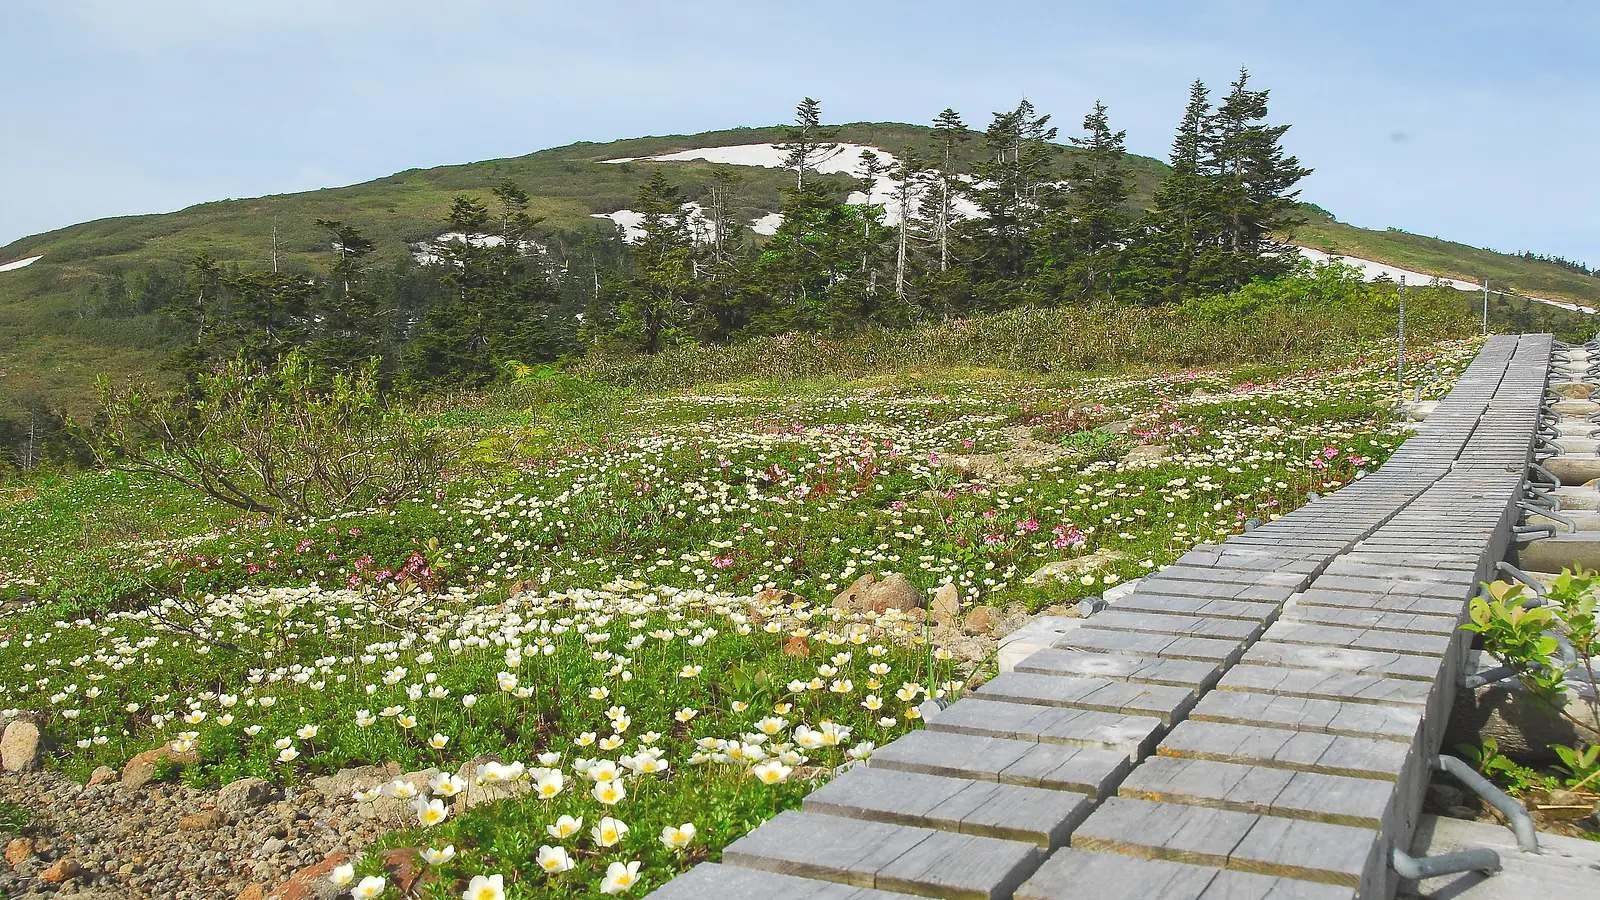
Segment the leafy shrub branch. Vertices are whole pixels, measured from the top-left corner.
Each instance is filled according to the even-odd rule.
[[[101,465],[168,478],[241,510],[281,516],[307,516],[339,512],[413,494],[437,478],[446,460],[441,441],[405,410],[392,405],[379,391],[375,364],[370,362],[349,373],[324,374],[298,349],[267,368],[239,358],[198,379],[191,396],[160,395],[139,387],[117,392],[101,382],[101,417],[91,439]]]

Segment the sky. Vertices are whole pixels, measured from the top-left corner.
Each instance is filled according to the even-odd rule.
[[[1302,182],[1303,197],[1355,225],[1406,230],[1506,251],[1531,250],[1600,265],[1600,5],[1592,0],[1394,0],[1315,4],[1292,0],[881,2],[549,2],[534,0],[0,0],[0,246],[26,235],[100,217],[173,210],[204,201],[298,191],[365,181],[405,169],[519,155],[556,145],[784,122],[803,95],[822,101],[825,121],[927,121],[948,106],[978,127],[1025,96],[1071,136],[1094,101],[1103,101],[1134,152],[1165,158],[1190,82],[1197,78],[1221,90],[1246,66],[1253,84],[1271,91],[1270,120],[1292,124],[1284,143],[1316,172]]]

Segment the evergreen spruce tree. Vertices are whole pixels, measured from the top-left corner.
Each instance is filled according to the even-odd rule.
[[[1220,230],[1215,177],[1207,167],[1213,141],[1209,91],[1198,79],[1191,86],[1185,112],[1176,133],[1169,158],[1171,170],[1156,190],[1151,208],[1138,227],[1129,274],[1139,296],[1147,302],[1176,302],[1201,292],[1215,280],[1212,274],[1220,267]]]
[[[463,195],[456,197],[446,223],[454,238],[440,243],[442,299],[428,311],[404,352],[402,374],[409,385],[422,388],[483,385],[495,377],[500,366],[508,362],[536,363],[556,358],[563,348],[565,335],[552,326],[548,312],[559,298],[532,246],[530,235],[538,220],[527,214],[527,195],[509,181],[493,190],[500,207],[494,216],[487,206]]]
[[[368,283],[368,269],[376,246],[354,227],[341,221],[320,219],[315,223],[327,233],[335,256],[325,288],[313,306],[314,336],[309,347],[310,356],[324,372],[353,371],[383,353],[384,325],[379,297]]]
[[[837,144],[831,141],[838,129],[821,126],[820,103],[812,98],[806,96],[796,108],[796,125],[784,127],[785,139],[774,146],[785,153],[785,166],[794,170],[796,174],[796,190],[802,191],[806,188],[805,175],[837,150]]]
[[[1088,136],[1071,141],[1084,152],[1075,155],[1067,176],[1068,190],[1064,203],[1052,211],[1036,234],[1036,264],[1039,275],[1036,280],[1047,295],[1108,299],[1116,296],[1116,282],[1124,267],[1130,217],[1124,206],[1131,192],[1124,163],[1126,131],[1111,132],[1106,107],[1097,102],[1092,112],[1085,116],[1083,127]]]
[[[1030,272],[1033,252],[1033,234],[1058,200],[1058,190],[1053,183],[1052,168],[1060,148],[1053,144],[1058,130],[1048,124],[1050,115],[1039,115],[1029,101],[1023,100],[1014,111],[996,113],[984,136],[986,159],[977,166],[978,182],[970,193],[985,216],[965,222],[962,227],[972,245],[972,277],[983,285],[987,306],[1000,307],[1015,302],[1023,278]]]
[[[635,206],[642,214],[641,235],[631,249],[631,274],[620,288],[617,306],[617,335],[636,350],[654,355],[675,341],[679,329],[689,320],[700,288],[695,276],[699,251],[690,233],[681,192],[667,181],[659,167],[637,195]]]
[[[1223,256],[1216,287],[1222,290],[1233,290],[1255,278],[1276,276],[1288,270],[1294,260],[1274,234],[1300,223],[1294,205],[1299,193],[1293,186],[1313,170],[1302,167],[1296,157],[1286,154],[1280,142],[1290,125],[1266,125],[1268,92],[1248,89],[1248,72],[1243,69],[1213,117],[1210,166],[1216,184]]]

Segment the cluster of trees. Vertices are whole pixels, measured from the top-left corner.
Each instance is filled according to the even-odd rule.
[[[715,168],[694,205],[657,165],[633,205],[643,219],[632,242],[600,251],[598,237],[558,262],[540,248],[526,193],[510,181],[495,187],[488,201],[457,197],[423,289],[403,290],[405,279],[373,272],[374,245],[346,222],[320,221],[336,253],[326,274],[224,271],[212,259],[196,259],[185,284],[163,307],[187,336],[177,364],[193,377],[239,355],[266,365],[295,347],[332,372],[378,356],[384,381],[427,391],[484,384],[510,359],[529,364],[595,350],[653,353],[671,345],[795,331],[845,331],[1031,305],[1099,301],[1157,304],[1224,291],[1283,272],[1292,262],[1273,237],[1294,223],[1296,183],[1309,172],[1281,148],[1286,126],[1267,123],[1267,91],[1253,89],[1243,71],[1219,103],[1196,81],[1173,145],[1170,171],[1147,211],[1135,208],[1122,131],[1113,130],[1105,105],[1095,104],[1067,160],[1050,117],[1025,100],[976,132],[948,108],[934,120],[930,152],[864,153],[855,185],[817,174],[818,165],[841,150],[816,101],[807,97],[780,145],[795,181],[783,191],[781,224],[769,238],[754,237],[737,217],[743,177],[732,168]],[[891,203],[874,203],[873,187],[893,184]],[[902,213],[890,222],[887,205]]]
[[[1525,260],[1550,263],[1580,274],[1600,277],[1600,269],[1592,269],[1583,262],[1572,260],[1556,255],[1539,254],[1528,251],[1524,251],[1516,255]]]
[[[879,175],[891,176],[901,220],[889,225],[879,204],[852,202],[814,175],[816,162],[837,150],[815,100],[803,101],[781,147],[797,179],[784,195],[782,224],[772,238],[752,246],[724,213],[739,176],[719,169],[702,222],[693,221],[678,190],[659,168],[636,198],[643,234],[630,249],[624,270],[598,292],[582,331],[589,344],[653,352],[676,340],[716,341],[793,330],[839,330],[1059,302],[1110,301],[1156,304],[1233,290],[1256,279],[1282,274],[1294,261],[1274,237],[1296,222],[1296,185],[1309,171],[1281,147],[1287,126],[1267,123],[1267,90],[1253,90],[1244,71],[1215,105],[1204,83],[1195,82],[1172,149],[1171,170],[1146,211],[1129,208],[1134,186],[1125,163],[1125,132],[1112,129],[1106,107],[1099,103],[1082,119],[1083,135],[1069,139],[1080,150],[1064,163],[1055,126],[1028,101],[998,114],[980,134],[948,108],[933,121],[933,153],[905,151],[892,163],[869,151],[863,154],[856,197],[868,196]],[[975,166],[962,166],[963,145],[975,140],[982,151]]]

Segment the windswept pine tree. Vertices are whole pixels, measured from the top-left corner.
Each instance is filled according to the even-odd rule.
[[[1046,297],[1057,299],[1068,297],[1106,299],[1115,297],[1125,261],[1130,218],[1124,206],[1131,192],[1124,163],[1126,131],[1111,131],[1106,106],[1098,102],[1082,123],[1087,136],[1070,140],[1084,152],[1075,155],[1066,179],[1068,190],[1063,202],[1051,211],[1035,236],[1035,284]]]
[[[437,251],[442,261],[444,298],[428,311],[403,355],[402,378],[413,387],[435,388],[453,385],[479,386],[493,379],[501,365],[513,361],[532,363],[553,359],[559,354],[561,331],[547,313],[558,297],[529,239],[538,221],[527,213],[528,197],[517,185],[506,181],[492,191],[500,207],[494,215],[487,206],[464,195],[456,197],[446,223],[452,238],[441,242]]]
[[[1143,299],[1149,302],[1175,302],[1195,294],[1196,274],[1216,269],[1219,249],[1214,238],[1220,229],[1213,181],[1202,168],[1202,161],[1211,155],[1211,106],[1207,87],[1198,79],[1191,84],[1188,103],[1172,144],[1170,159],[1171,170],[1155,193],[1152,208],[1140,223],[1129,274]]]
[[[682,195],[658,167],[636,197],[637,211],[643,214],[640,236],[633,246],[630,272],[611,288],[617,295],[617,317],[616,334],[630,349],[655,354],[676,340],[678,331],[689,318],[701,287],[696,275],[700,252],[689,229]]]
[[[327,285],[312,304],[315,335],[309,349],[311,356],[325,372],[353,371],[369,360],[383,355],[386,329],[381,300],[368,283],[370,260],[377,246],[353,226],[338,220],[318,220],[316,224],[327,233],[335,254]]]
[[[977,180],[969,193],[984,215],[961,224],[971,250],[969,261],[972,279],[982,285],[986,306],[995,307],[1014,303],[1032,263],[1034,234],[1059,199],[1052,168],[1062,148],[1053,143],[1058,130],[1049,124],[1049,114],[1039,114],[1031,102],[1024,100],[1012,111],[996,113],[984,135],[985,159],[977,166]]]
[[[1295,213],[1295,201],[1300,192],[1293,187],[1313,170],[1301,166],[1297,158],[1286,153],[1281,142],[1290,125],[1266,125],[1268,91],[1248,89],[1248,71],[1242,70],[1213,117],[1210,168],[1216,181],[1224,264],[1216,288],[1230,291],[1256,278],[1283,274],[1293,261],[1284,251],[1289,248],[1274,237],[1301,221]]]
[[[837,144],[831,140],[838,133],[836,128],[824,127],[821,123],[820,102],[807,96],[797,107],[795,125],[786,127],[784,140],[775,146],[786,153],[785,165],[796,172],[796,190],[804,190],[806,185],[805,175],[837,150]]]

